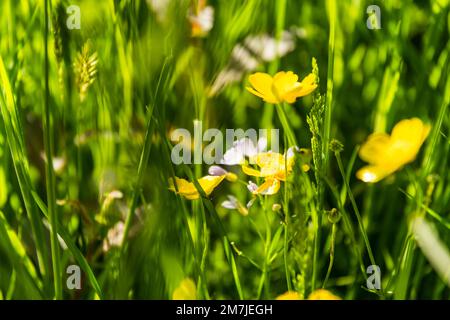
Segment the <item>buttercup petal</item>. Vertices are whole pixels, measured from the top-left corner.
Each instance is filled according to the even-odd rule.
[[[374,183],[378,182],[393,173],[397,168],[392,168],[388,169],[388,168],[382,166],[368,165],[358,170],[356,174],[357,178],[367,183]]]
[[[249,76],[249,81],[253,88],[247,87],[247,90],[259,97],[263,98],[266,102],[273,103],[279,103],[278,99],[275,96],[272,91],[273,78],[269,75],[265,73],[258,72]]]
[[[271,195],[275,194],[279,191],[280,187],[280,181],[277,179],[273,179],[269,178],[262,184],[261,184],[255,192],[255,194],[267,195]]]
[[[197,296],[196,290],[196,286],[193,280],[189,278],[184,278],[179,285],[174,291],[172,295],[172,299],[175,300],[196,300]]]
[[[335,295],[329,291],[324,289],[317,289],[308,296],[308,300],[342,300],[340,297]]]
[[[261,172],[248,166],[244,165],[241,166],[243,167],[241,167],[244,173],[250,176],[261,177]]]
[[[301,300],[300,296],[297,292],[293,291],[288,291],[276,297],[276,300]]]
[[[375,133],[370,135],[365,143],[361,147],[359,151],[359,155],[361,159],[371,164],[377,164],[383,162],[385,159],[385,152],[390,148],[391,140],[388,134],[382,133]]]
[[[274,91],[274,95],[280,99],[280,100],[284,100],[286,95],[290,92],[295,90],[301,87],[301,85],[298,81],[298,76],[291,71],[286,72],[279,72],[274,76],[272,90]]]
[[[207,196],[209,196],[216,187],[224,180],[226,176],[224,175],[222,176],[206,176],[199,179],[198,178],[198,182]]]
[[[249,76],[249,81],[253,88],[259,92],[262,93],[270,92],[272,87],[273,79],[269,74],[265,73],[258,72]]]
[[[247,90],[267,102],[277,104],[282,102],[293,103],[298,98],[309,94],[317,88],[316,79],[315,75],[311,73],[304,78],[302,82],[298,82],[298,76],[291,71],[286,72],[280,71],[272,78],[271,76],[265,73],[260,73],[260,72],[250,75],[249,80],[253,88],[247,87]]]
[[[175,181],[171,178],[169,178],[169,190],[176,192],[181,195],[191,200],[196,199],[200,196],[199,195],[198,192],[193,184],[184,179],[179,178],[175,176]],[[175,187],[175,183],[178,190],[178,192],[177,192]]]
[[[175,182],[170,178],[169,181],[169,190],[177,193],[189,200],[196,200],[201,196],[193,183],[186,180],[175,177]],[[206,176],[197,180],[199,184],[208,197],[216,187],[225,179],[226,175],[221,176]],[[175,188],[175,184],[176,183],[178,190],[178,193]]]

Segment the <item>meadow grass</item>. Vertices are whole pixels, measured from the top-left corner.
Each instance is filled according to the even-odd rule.
[[[184,297],[202,299],[274,299],[287,291],[304,300],[321,287],[343,299],[448,299],[450,291],[450,218],[449,156],[450,53],[450,1],[387,1],[380,3],[381,29],[367,28],[369,1],[211,0],[206,2],[214,11],[213,28],[200,34],[191,17],[204,9],[202,0],[78,0],[3,0],[0,4],[0,299],[168,299]],[[215,127],[221,132],[231,128],[280,129],[280,153],[298,145],[292,173],[285,156],[280,189],[275,195],[251,194],[248,188],[249,179],[260,186],[266,179],[247,175],[237,166],[223,166],[237,176],[237,181],[224,180],[210,195],[201,178],[208,174],[209,164],[173,164],[171,135],[176,128],[186,128],[194,137],[194,126],[201,122],[204,131]],[[389,133],[399,121],[416,117],[431,128],[416,157],[396,168],[379,182],[365,183],[355,175],[364,165],[364,144],[370,133]],[[265,72],[273,75],[280,71],[293,71],[302,79],[312,72],[318,89],[293,103],[264,101],[247,91],[250,73]],[[273,49],[262,38],[281,44],[289,33],[294,46],[283,54],[264,59],[263,54]],[[180,177],[192,182],[199,198],[187,200],[178,184],[169,191],[169,180]],[[237,78],[212,95],[212,86],[222,70],[232,70]],[[67,285],[71,275],[65,271],[72,264],[81,268],[81,288],[74,290]],[[72,3],[78,6],[81,16],[80,30],[68,28],[67,22],[74,16],[66,10]],[[381,269],[381,288],[366,288],[372,274],[366,270],[372,264]],[[231,194],[242,206],[228,211],[221,205]],[[207,142],[196,141],[189,149],[207,147]],[[249,45],[251,36],[260,36],[256,46]],[[411,130],[405,139],[416,136]]]

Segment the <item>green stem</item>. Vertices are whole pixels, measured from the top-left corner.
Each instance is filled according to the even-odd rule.
[[[323,139],[322,150],[324,158],[323,167],[325,171],[328,169],[329,153],[328,146],[330,141],[331,131],[332,107],[333,99],[334,77],[335,39],[335,30],[337,10],[336,7],[336,0],[327,0],[329,9],[329,34],[328,57],[327,79],[327,83],[326,104],[324,126]]]
[[[62,275],[61,271],[59,247],[57,232],[57,214],[56,199],[55,176],[53,166],[53,140],[52,119],[50,111],[49,69],[48,44],[48,31],[49,25],[48,0],[44,0],[45,23],[44,38],[44,47],[45,59],[44,63],[45,73],[45,99],[43,121],[44,140],[46,160],[46,184],[48,208],[50,218],[51,230],[50,229],[51,237],[51,249],[54,281],[55,299],[62,299]]]
[[[202,227],[203,243],[204,241],[203,251],[201,256],[200,271],[200,276],[202,284],[202,287],[204,298],[209,300],[210,296],[208,291],[206,278],[205,273],[206,266],[207,256],[209,245],[209,232],[206,221],[206,217],[204,207],[202,203],[200,205],[201,209]]]
[[[336,4],[336,0],[327,0],[329,12],[329,34],[328,55],[327,84],[326,103],[324,125],[323,129],[322,152],[323,161],[322,163],[321,172],[322,176],[326,176],[328,171],[329,153],[328,147],[331,134],[331,125],[332,111],[334,79],[335,36],[336,17],[337,13]],[[317,214],[317,221],[316,232],[314,240],[313,266],[312,283],[312,289],[316,289],[316,282],[318,261],[318,257],[320,248],[322,216],[322,205],[324,197],[324,191],[321,182],[318,186],[319,200],[319,206]]]
[[[258,288],[257,299],[260,299],[265,282],[266,284],[267,277],[268,261],[270,257],[269,258],[271,243],[271,236],[272,238],[270,222],[267,212],[265,204],[266,200],[266,197],[264,197],[263,209],[264,211],[266,230],[266,237],[264,247],[264,261],[263,268]]]
[[[313,292],[316,288],[316,282],[318,270],[318,256],[320,248],[321,231],[320,227],[322,222],[322,212],[315,207],[312,207],[313,217],[315,216],[316,218],[316,226],[315,224],[314,229],[315,235],[314,233],[313,252],[312,272],[311,287]]]
[[[335,241],[337,226],[336,228],[336,223],[333,223],[332,228],[331,240],[330,249],[330,260],[329,265],[325,279],[323,283],[322,288],[326,288],[325,287],[331,273],[334,261],[334,255]]]
[[[372,265],[377,265],[374,258],[370,245],[366,231],[364,227],[363,222],[360,215],[359,210],[356,204],[353,194],[351,190],[348,182],[345,176],[345,174],[341,158],[339,153],[335,153],[335,156],[337,161],[338,167],[344,181],[347,191],[350,200],[357,219],[359,227],[363,237],[370,261]]]
[[[423,168],[422,173],[422,178],[424,178],[431,173],[433,165],[433,160],[435,157],[435,149],[441,134],[441,130],[443,122],[445,118],[446,113],[450,104],[450,76],[447,76],[446,84],[444,91],[444,95],[441,106],[440,106],[438,115],[437,120],[433,127],[427,147],[426,151],[422,165]],[[447,70],[448,75],[450,72],[450,66]]]
[[[152,115],[154,106],[154,104],[149,112],[147,122],[147,127],[145,136],[144,145],[141,155],[138,167],[137,176],[137,180],[134,187],[131,201],[128,214],[125,222],[122,247],[122,251],[124,249],[131,225],[132,219],[136,210],[137,202],[140,193],[144,172],[146,169],[150,154],[152,144],[151,137],[151,133],[153,132],[152,119]]]
[[[354,249],[357,259],[359,263],[361,273],[364,278],[367,279],[367,275],[360,251],[355,236],[355,232],[351,221],[348,214],[343,205],[341,201],[340,195],[336,188],[329,180],[330,179],[325,179],[325,180],[338,204],[338,208],[342,214],[342,218],[344,223],[345,230],[346,230],[351,242],[352,248]]]
[[[218,225],[223,239],[224,249],[225,253],[231,269],[233,276],[233,278],[240,300],[244,300],[243,290],[241,285],[236,263],[235,260],[231,243],[228,237],[225,229],[213,205],[210,200],[206,199],[206,198],[202,198],[203,204],[216,221]],[[201,187],[195,179],[194,184],[199,191],[202,196],[203,197],[204,193],[203,189]]]
[[[286,156],[284,160],[285,162],[285,174],[286,180],[284,184],[284,202],[283,207],[285,215],[284,228],[284,244],[283,249],[284,253],[284,257],[285,273],[288,291],[292,291],[291,281],[289,272],[288,261],[288,233],[289,217],[289,208],[288,185],[287,179],[288,173],[287,158]],[[286,136],[285,134],[284,140],[285,140],[284,144],[286,145]]]
[[[165,60],[159,77],[155,92],[155,97],[153,102],[151,106],[147,112],[147,120],[146,129],[143,148],[141,152],[137,173],[137,179],[134,186],[130,205],[124,228],[123,241],[121,248],[121,253],[123,253],[124,249],[131,225],[132,219],[134,216],[136,207],[142,184],[144,173],[147,167],[152,146],[153,118],[153,113],[155,106],[158,101],[159,93],[160,86],[168,64],[170,57],[165,59]]]
[[[288,291],[292,291],[291,279],[290,276],[288,264],[288,226],[287,222],[285,222],[284,229],[284,255],[285,273]]]
[[[327,87],[325,111],[325,116],[323,128],[322,153],[322,164],[320,169],[322,177],[326,177],[328,171],[329,153],[328,147],[330,139],[331,133],[332,104],[333,102],[334,73],[335,31],[337,10],[336,9],[336,0],[327,0],[327,3],[329,11],[329,32],[328,55],[327,82]],[[312,290],[315,290],[316,286],[317,271],[321,237],[322,211],[322,205],[324,197],[324,191],[323,184],[318,181],[318,207],[316,211],[317,217],[317,222],[314,240],[313,262],[312,281],[311,280]]]
[[[276,18],[276,30],[275,37],[278,44],[281,39],[282,35],[285,26],[286,10],[287,0],[279,0],[275,2],[276,4],[275,12]],[[263,116],[261,118],[261,127],[269,129],[273,128],[273,105],[268,103],[267,102],[264,106]],[[280,58],[278,57],[272,61],[269,66],[268,70],[269,74],[274,74],[278,71],[280,62]]]
[[[285,105],[283,102],[283,105],[277,104],[276,107],[277,113],[281,123],[284,131],[288,139],[289,146],[295,146],[297,145],[297,141],[294,133],[287,119],[287,116],[285,110]]]

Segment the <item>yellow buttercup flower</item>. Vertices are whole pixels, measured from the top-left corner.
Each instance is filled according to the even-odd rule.
[[[357,178],[365,182],[372,183],[377,182],[388,176],[403,167],[404,165],[414,161],[420,148],[430,131],[431,127],[425,124],[419,118],[413,118],[400,121],[393,128],[391,135],[384,133],[374,133],[370,135],[359,151],[359,157],[370,164],[360,169],[356,174]]]
[[[249,81],[252,87],[247,87],[248,91],[261,98],[268,103],[277,104],[284,102],[290,103],[294,103],[297,98],[305,96],[314,91],[317,87],[316,81],[316,77],[312,72],[300,82],[298,82],[298,76],[291,71],[285,72],[283,71],[278,73],[273,77],[266,73],[260,73],[262,72],[255,73],[249,76]]]
[[[248,189],[255,195],[261,194],[262,195],[272,195],[278,193],[281,183],[280,185],[280,180],[276,179],[273,178],[273,177],[269,177],[264,180],[266,181],[259,186],[257,186],[253,184],[249,184]]]
[[[341,298],[335,295],[329,291],[324,289],[318,289],[313,292],[308,296],[308,300],[342,300]]]
[[[274,152],[270,152],[260,153],[250,159],[254,163],[259,167],[259,171],[246,165],[242,165],[242,169],[245,174],[252,176],[265,178],[264,183],[259,186],[248,187],[254,195],[258,194],[271,195],[278,193],[280,186],[280,181],[286,181],[286,175],[289,175],[292,171],[295,158],[293,148],[290,148],[284,155]],[[309,170],[309,166],[303,163],[302,168],[305,172]]]
[[[276,300],[301,300],[301,298],[299,294],[297,292],[293,291],[288,291],[276,297]]]
[[[251,168],[245,165],[242,165],[242,170],[248,175],[259,177],[272,177],[282,181],[286,181],[286,171],[288,173],[292,171],[292,167],[294,162],[294,155],[289,156],[285,160],[285,156],[279,153],[271,152],[267,152],[265,153],[260,153],[251,159],[260,169],[259,171]],[[287,164],[287,170],[285,169]]]
[[[176,192],[187,199],[192,200],[199,199],[200,195],[197,189],[193,183],[181,178],[175,177],[175,181],[178,189],[178,192],[177,192],[172,178],[169,179],[169,190]],[[200,185],[207,196],[209,196],[212,192],[226,177],[226,175],[216,176],[212,176],[208,175],[197,180]]]
[[[244,173],[250,176],[261,177],[265,178],[265,182],[258,187],[256,186],[251,190],[253,194],[257,194],[272,195],[278,193],[280,186],[280,181],[286,181],[286,173],[290,174],[294,162],[294,158],[293,154],[285,160],[285,155],[273,152],[267,152],[265,153],[260,153],[251,159],[261,170],[254,169],[246,165],[242,165],[242,169]]]
[[[193,280],[189,278],[184,278],[179,285],[174,291],[172,295],[172,299],[175,300],[195,300],[197,299],[196,286]]]
[[[310,294],[307,299],[310,300],[342,300],[340,297],[335,295],[329,291],[324,289],[317,289]],[[293,291],[288,291],[276,297],[276,300],[303,300],[303,298],[297,292]]]

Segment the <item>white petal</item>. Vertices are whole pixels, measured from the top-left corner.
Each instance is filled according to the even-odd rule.
[[[248,190],[252,193],[256,191],[258,187],[254,182],[250,181],[249,181],[247,186]]]
[[[267,139],[266,137],[262,137],[258,139],[258,144],[257,142],[258,146],[257,144],[258,153],[265,152],[267,147]]]
[[[246,206],[248,207],[246,208],[250,208],[254,203],[256,199],[256,198],[257,197],[253,198],[248,202]]]
[[[226,151],[224,155],[222,160],[220,162],[221,164],[228,165],[236,165],[241,164],[245,162],[244,155],[240,152],[239,152],[234,148],[230,148],[230,149]]]
[[[213,165],[214,166],[209,167],[208,172],[209,175],[215,176],[219,176],[226,175],[228,172],[224,169],[222,167]]]
[[[295,152],[298,152],[299,150],[300,149],[296,146],[292,147],[291,147],[286,151],[285,156],[285,158],[286,156],[288,160],[289,159],[295,156]]]
[[[259,65],[259,64],[258,60],[253,57],[242,45],[238,44],[233,48],[232,55],[232,60],[238,61],[244,66],[245,70],[252,71],[256,69]]]
[[[251,157],[257,154],[258,151],[254,143],[251,139],[247,138],[242,138],[236,142],[235,148],[244,155],[248,157]]]
[[[205,8],[199,13],[197,22],[200,24],[202,31],[207,32],[208,32],[212,29],[214,21],[214,9],[209,6]]]
[[[245,162],[245,156],[249,157],[253,156],[257,154],[257,149],[255,145],[251,139],[245,137],[234,142],[232,147],[225,152],[223,158],[220,162],[221,164],[230,165],[234,165],[241,164]]]
[[[231,201],[226,200],[222,202],[221,205],[223,208],[233,210],[231,209],[236,209],[237,207],[236,203],[231,202]]]

